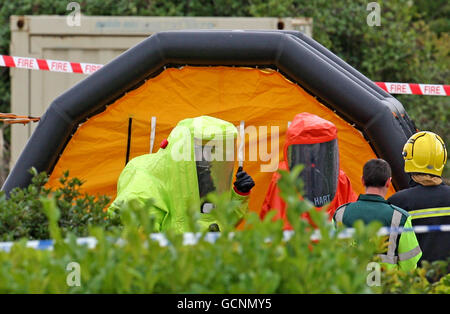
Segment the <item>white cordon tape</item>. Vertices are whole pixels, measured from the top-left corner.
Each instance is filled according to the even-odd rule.
[[[423,225],[419,226],[415,226],[412,228],[395,228],[395,229],[384,227],[379,230],[377,234],[380,236],[389,235],[389,233],[394,231],[399,233],[406,232],[424,233],[433,232],[450,232],[450,225],[432,225],[430,226]],[[53,240],[37,240],[33,241],[28,241],[25,247],[42,250],[53,250]],[[183,233],[183,245],[196,245],[202,237],[202,233]],[[159,243],[160,246],[165,247],[171,244],[164,234],[158,233],[150,234],[150,239]],[[88,237],[84,238],[78,238],[76,242],[80,245],[85,245],[89,248],[94,248],[97,244],[97,239],[93,237]],[[340,232],[337,236],[338,239],[347,239],[353,237],[355,229],[351,228],[347,228]],[[213,243],[220,237],[220,232],[212,232],[204,234],[204,242]],[[0,242],[0,251],[9,252],[15,243],[16,242]],[[319,230],[315,230],[310,238],[311,241],[317,241],[321,239],[321,235]],[[283,231],[283,240],[288,241],[294,235],[294,231]],[[119,239],[116,243],[118,245],[124,245],[123,240]],[[230,238],[234,237],[234,233],[229,233]],[[270,237],[265,242],[271,242]]]
[[[0,66],[5,67],[11,67],[36,70],[41,70],[55,72],[91,74],[104,66],[99,64],[72,62],[57,60],[50,60],[27,57],[18,57],[14,56],[0,55]],[[417,95],[440,96],[450,96],[450,85],[425,84],[405,83],[379,82],[374,82],[382,89],[391,94],[408,94]]]

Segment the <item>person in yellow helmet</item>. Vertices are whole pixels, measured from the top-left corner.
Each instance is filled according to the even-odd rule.
[[[444,142],[440,136],[432,132],[426,131],[421,131],[411,136],[407,141],[403,149],[403,156],[405,163],[404,170],[411,175],[412,183],[410,188],[397,192],[388,199],[388,202],[404,209],[411,215],[413,226],[422,225],[446,225],[450,224],[450,187],[444,183],[441,177],[444,167],[447,161],[447,151]],[[450,257],[450,232],[430,232],[417,234],[417,238],[423,253],[421,260],[426,260],[430,262],[437,260],[445,260]]]

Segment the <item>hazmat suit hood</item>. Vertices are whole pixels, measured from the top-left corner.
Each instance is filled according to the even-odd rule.
[[[198,175],[198,164],[196,160],[196,147],[210,147],[219,142],[225,143],[225,153],[218,145],[214,150],[214,159],[220,159],[228,168],[217,171],[213,159],[209,165],[206,159],[202,164],[215,178],[220,177],[221,181],[215,181],[216,187],[208,189],[232,194],[231,180],[234,164],[235,141],[237,136],[237,130],[234,125],[226,121],[207,116],[201,116],[180,121],[170,134],[166,142],[156,153],[143,155],[135,158],[130,161],[120,175],[118,182],[117,196],[110,208],[119,207],[121,202],[133,199],[144,205],[144,201],[150,199],[154,201],[151,211],[156,218],[156,231],[162,231],[171,228],[179,232],[188,232],[193,230],[188,223],[190,219],[189,215],[196,210],[200,213],[201,203],[201,182],[214,182],[214,181]],[[201,214],[197,221],[201,229],[207,229],[215,220],[209,213]],[[206,150],[211,154],[211,150]]]
[[[197,187],[197,191],[188,191],[189,195],[193,194],[198,195],[202,200],[209,192],[229,193],[231,185],[235,159],[235,154],[237,131],[235,126],[225,121],[211,117],[205,116],[191,119],[186,119],[178,123],[177,127],[173,130],[168,139],[169,143],[167,149],[170,153],[171,159],[176,162],[175,168],[180,165],[183,169],[189,169],[188,178],[197,182],[189,182],[191,187]],[[212,207],[208,207],[206,211],[209,212]],[[205,212],[202,204],[201,212]]]
[[[299,164],[303,164],[304,168],[300,175],[304,183],[305,195],[316,207],[320,207],[333,200],[337,190],[339,171],[339,155],[337,143],[337,127],[332,123],[315,115],[308,113],[299,113],[293,120],[287,131],[286,140],[284,147],[284,160],[290,170]]]

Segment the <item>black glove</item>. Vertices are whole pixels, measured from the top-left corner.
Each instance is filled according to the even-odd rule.
[[[210,225],[208,229],[208,232],[220,232],[220,228],[219,228],[218,224],[214,223]]]
[[[245,172],[242,167],[239,167],[236,174],[236,180],[234,183],[236,190],[242,193],[247,193],[255,186],[255,182],[253,181],[252,177]]]

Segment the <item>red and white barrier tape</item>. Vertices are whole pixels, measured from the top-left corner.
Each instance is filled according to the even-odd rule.
[[[407,83],[378,82],[375,82],[378,86],[387,92],[391,94],[410,94],[417,95],[440,96],[450,96],[450,85],[423,84]]]
[[[6,67],[25,68],[23,69],[42,70],[56,72],[73,73],[90,74],[100,69],[104,65],[98,64],[84,63],[72,62],[56,60],[49,60],[27,57],[18,57],[14,56],[0,55],[0,66]]]
[[[0,66],[5,67],[11,67],[38,70],[43,70],[55,72],[91,74],[99,69],[104,65],[98,64],[72,62],[56,60],[49,60],[27,57],[18,57],[14,56],[0,55]],[[440,96],[450,96],[450,85],[425,84],[405,83],[379,82],[374,82],[382,89],[391,94],[408,94],[417,95]]]

